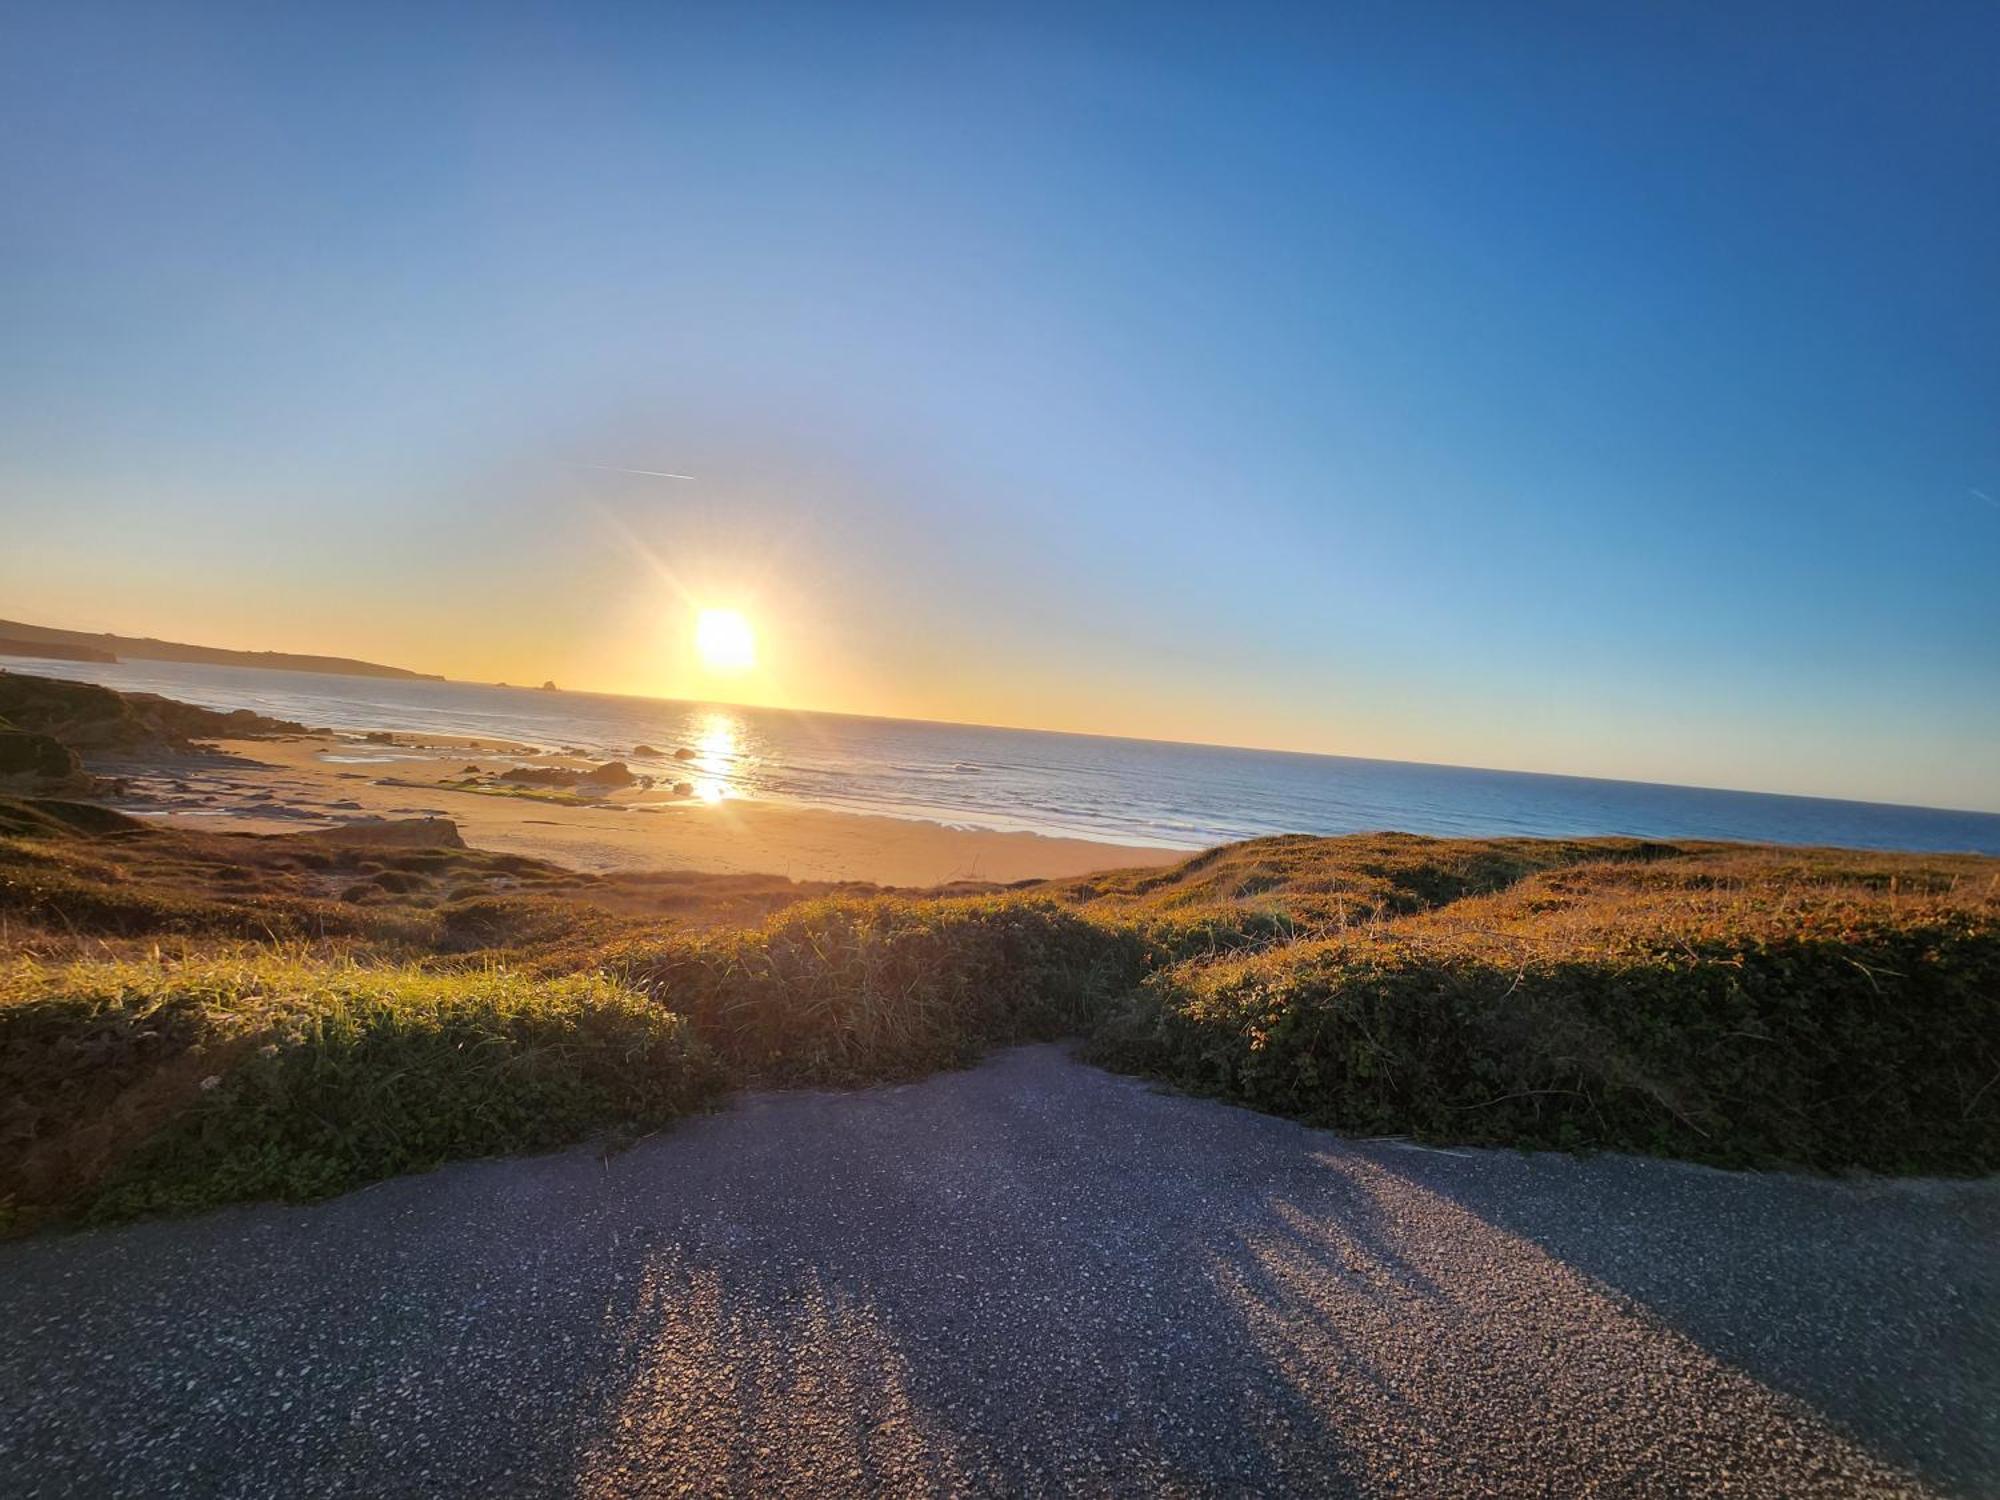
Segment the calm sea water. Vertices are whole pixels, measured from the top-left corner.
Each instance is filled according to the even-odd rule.
[[[1704,838],[2000,854],[2000,815],[1499,771],[507,688],[145,661],[108,665],[0,658],[0,667],[154,692],[217,708],[246,708],[315,725],[480,736],[622,758],[639,768],[695,779],[705,795],[754,797],[981,827],[1186,849],[1275,832],[1336,833],[1392,829],[1429,834]],[[697,752],[692,764],[633,756],[638,744]]]

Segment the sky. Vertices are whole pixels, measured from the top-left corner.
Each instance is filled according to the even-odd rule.
[[[468,678],[2000,810],[2000,12],[1989,5],[609,5],[0,4],[0,617],[233,646],[347,654]],[[691,644],[699,608],[740,609],[758,635],[754,671],[709,673]]]

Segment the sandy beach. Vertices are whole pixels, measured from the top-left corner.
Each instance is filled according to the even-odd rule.
[[[340,734],[223,742],[218,757],[117,767],[129,788],[120,805],[141,815],[214,830],[285,832],[371,818],[450,817],[472,847],[531,855],[587,871],[680,869],[924,887],[962,880],[1005,882],[1171,863],[1184,856],[1173,851],[1013,832],[959,829],[929,822],[730,797],[713,802],[660,790],[620,790],[594,806],[548,797],[469,790],[446,783],[513,764],[586,768],[590,763],[447,736],[404,737],[388,747]]]

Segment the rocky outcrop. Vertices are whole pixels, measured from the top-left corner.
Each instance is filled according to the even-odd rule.
[[[608,791],[632,785],[637,779],[623,761],[613,761],[586,771],[555,767],[511,767],[493,772],[496,780],[525,785],[572,788],[588,792]]]
[[[525,785],[546,786],[572,786],[582,777],[580,772],[550,767],[513,767],[494,771],[495,780]]]
[[[11,789],[36,791],[87,790],[92,783],[75,751],[51,735],[13,729],[0,724],[0,785]]]
[[[0,717],[15,730],[50,736],[85,757],[192,751],[197,740],[262,737],[306,732],[303,725],[241,710],[216,711],[146,693],[122,693],[105,687],[8,671],[0,673]]]

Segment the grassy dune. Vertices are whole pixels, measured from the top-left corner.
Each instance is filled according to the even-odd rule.
[[[581,875],[536,861],[449,847],[377,847],[308,835],[262,838],[141,828],[91,809],[0,802],[0,1203],[14,1225],[199,1207],[250,1197],[308,1198],[439,1161],[652,1128],[745,1082],[855,1084],[954,1066],[1004,1042],[1077,1035],[1104,1064],[1343,1130],[1448,1141],[1644,1151],[1724,1164],[1969,1174],[2000,1169],[2000,860],[1601,840],[1264,839],[1209,852],[1176,866],[1010,889],[899,893],[748,877]]]
[[[2000,1068],[2000,913],[1991,870],[1911,859],[1714,851],[1681,857],[1583,863],[1530,875],[1496,894],[1467,897],[1417,914],[1225,959],[1164,967],[1106,1017],[1091,1043],[1097,1059],[1343,1130],[1472,1142],[1636,1150],[1732,1165],[1862,1166],[1885,1172],[1975,1172],[2000,1166],[2000,1115],[1992,1087]]]

